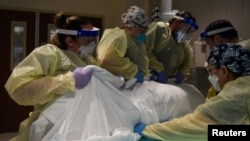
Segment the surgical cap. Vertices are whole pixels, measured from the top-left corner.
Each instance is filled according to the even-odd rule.
[[[207,60],[208,64],[215,66],[218,70],[220,66],[220,60],[222,56],[222,55],[228,47],[232,45],[233,44],[227,43],[229,44],[221,44],[216,46],[212,48]]]
[[[123,13],[121,17],[122,21],[123,24],[128,27],[139,27],[137,26],[147,28],[149,23],[149,19],[145,13],[144,10],[136,6],[131,6],[127,11],[127,13]]]
[[[231,45],[233,46],[229,46],[227,50],[225,52],[223,56],[221,61],[221,65],[223,65],[227,67],[230,71],[236,74],[239,74],[243,76],[248,75],[250,75],[250,50],[246,49],[239,45]]]

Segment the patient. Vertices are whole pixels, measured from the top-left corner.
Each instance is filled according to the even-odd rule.
[[[249,124],[250,117],[249,115],[250,111],[249,107],[250,91],[250,51],[246,49],[239,45],[231,44],[223,44],[214,47],[211,51],[207,62],[218,62],[219,66],[219,70],[216,75],[218,78],[216,82],[221,90],[218,95],[211,98],[207,100],[207,102],[197,107],[195,111],[182,117],[178,118],[165,122],[161,123],[157,123],[149,125],[142,123],[135,126],[134,130],[141,135],[154,139],[161,140],[179,140],[183,141],[188,140],[196,141],[207,140],[208,138],[208,125],[215,124],[230,125],[236,124],[240,125]],[[223,52],[219,52],[220,48],[228,48]]]
[[[138,134],[133,133],[134,125],[139,122],[150,124],[166,121],[191,113],[197,106],[205,102],[205,99],[201,93],[194,87],[186,85],[179,87],[172,85],[163,84],[152,81],[152,82],[147,81],[142,84],[137,82],[132,88],[126,89],[118,89],[120,88],[114,85],[120,83],[121,79],[115,79],[118,78],[105,70],[95,66],[90,66],[85,67],[93,69],[91,80],[83,89],[76,90],[74,96],[70,95],[59,98],[56,102],[51,103],[49,107],[41,113],[41,118],[34,122],[34,131],[40,131],[43,126],[44,128],[44,119],[49,119],[48,121],[53,122],[52,127],[43,138],[44,141],[60,138],[67,140],[74,140],[97,141],[101,139],[105,141],[117,141],[117,138],[122,138],[127,141],[134,141],[139,140]],[[59,108],[63,106],[64,112],[59,115],[53,109]]]

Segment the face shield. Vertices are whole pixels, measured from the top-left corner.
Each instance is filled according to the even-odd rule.
[[[185,25],[184,26],[180,31],[178,31],[176,38],[177,43],[179,43],[185,41],[189,41],[192,37],[194,32],[196,32],[198,28],[198,26],[193,20],[187,19],[177,16],[174,17],[176,18],[183,21]]]
[[[98,44],[99,40],[99,37],[100,29],[96,27],[91,28],[93,29],[87,29],[71,30],[61,29],[57,29],[57,33],[69,35],[73,35],[77,36],[82,37],[84,44],[80,47],[79,52],[80,50],[80,55],[84,55],[87,56],[92,55],[93,52],[95,48]]]
[[[227,31],[234,29],[234,27],[229,26],[231,27],[226,27],[217,29],[207,32],[202,32],[200,35],[200,39],[203,40],[207,39],[209,36],[213,35]]]

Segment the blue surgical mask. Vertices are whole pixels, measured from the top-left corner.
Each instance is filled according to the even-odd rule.
[[[137,41],[144,42],[146,39],[146,34],[144,33],[137,35],[136,38]]]

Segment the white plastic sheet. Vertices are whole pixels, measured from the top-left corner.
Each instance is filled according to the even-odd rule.
[[[73,140],[86,139],[91,136],[108,136],[112,135],[115,129],[123,127],[132,130],[135,124],[140,121],[140,113],[136,106],[130,101],[128,97],[112,85],[109,83],[102,82],[96,78],[92,76],[91,81],[86,88],[82,89],[76,91],[75,96],[74,104],[72,108],[62,126],[59,132],[69,141]]]
[[[130,89],[120,90],[119,87],[124,83],[119,78],[108,73],[107,71],[92,66],[94,71],[92,78],[88,85],[84,88],[76,91],[73,98],[71,96],[68,104],[64,107],[60,104],[65,111],[61,113],[61,117],[57,114],[53,116],[53,110],[58,110],[57,102],[52,103],[41,115],[41,116],[38,120],[42,117],[50,122],[51,117],[56,116],[52,119],[58,119],[49,130],[43,138],[43,141],[71,141],[75,140],[82,141],[133,141],[139,140],[139,135],[134,133],[133,132],[134,125],[141,122],[148,124],[165,121],[182,116],[193,111],[197,106],[205,101],[203,96],[194,86],[187,84],[182,84],[177,86],[158,83],[153,81],[146,81],[142,84],[138,83],[131,85]],[[32,125],[34,130],[37,125],[42,125],[42,123]],[[69,97],[62,97],[58,99],[64,99]],[[35,134],[31,136],[40,136]],[[54,109],[50,107],[56,107]]]

